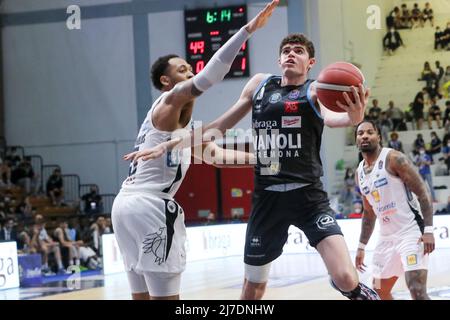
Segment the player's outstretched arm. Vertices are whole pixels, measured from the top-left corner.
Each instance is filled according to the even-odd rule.
[[[414,166],[405,155],[395,150],[393,150],[388,153],[386,167],[389,172],[399,177],[404,183],[407,188],[417,196],[423,216],[425,227],[433,227],[433,208],[431,195],[424,181],[419,174]],[[432,229],[431,232],[425,232],[420,240],[424,242],[424,253],[431,253],[435,248],[435,242]]]
[[[155,159],[160,157],[166,152],[175,149],[179,149],[207,144],[213,140],[213,137],[217,138],[223,136],[226,130],[233,127],[251,110],[253,94],[260,83],[267,78],[268,74],[256,74],[246,85],[236,103],[220,117],[208,124],[200,128],[196,128],[190,133],[186,131],[177,137],[174,137],[169,141],[160,144],[152,148],[144,150],[132,152],[124,156],[124,160],[131,160],[136,161],[141,158],[145,161]],[[201,139],[196,139],[195,135],[201,135]]]

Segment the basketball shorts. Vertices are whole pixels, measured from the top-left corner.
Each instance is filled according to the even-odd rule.
[[[402,236],[398,236],[386,238],[380,238],[375,249],[373,257],[373,264],[374,266],[373,277],[377,279],[387,279],[393,277],[400,277],[405,272],[409,271],[427,269],[428,267],[428,255],[424,255],[424,247],[422,242],[418,243],[418,241],[422,234],[418,227],[417,226]]]
[[[111,215],[115,236],[124,261],[126,271],[133,271],[140,275],[144,272],[173,273],[180,273],[185,269],[186,259],[185,251],[186,231],[184,220],[184,211],[172,198],[164,199],[155,195],[144,193],[130,193],[120,192],[114,201]]]
[[[320,181],[313,184],[297,189],[285,192],[281,192],[262,190],[255,191],[253,197],[252,212],[247,225],[246,239],[244,257],[244,262],[249,265],[258,266],[264,265],[274,260],[282,254],[283,247],[287,240],[289,226],[294,225],[303,231],[308,239],[311,246],[315,247],[320,241],[329,236],[338,234],[342,235],[341,230],[335,219],[335,212],[330,208],[327,194],[323,189]]]

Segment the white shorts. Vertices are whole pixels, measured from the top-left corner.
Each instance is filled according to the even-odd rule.
[[[155,195],[143,193],[130,193],[120,192],[114,201],[111,216],[116,239],[124,261],[126,271],[133,271],[141,275],[145,272],[172,273],[180,273],[185,270],[186,259],[185,251],[186,231],[184,220],[184,213],[181,207],[172,199],[163,199]]]
[[[376,279],[387,279],[393,277],[400,277],[404,272],[416,270],[428,269],[428,255],[424,255],[424,247],[422,242],[418,243],[422,233],[416,228],[404,234],[404,236],[392,238],[380,238],[374,252],[373,259],[373,263],[374,267],[373,276]]]
[[[131,293],[141,293],[148,292],[150,296],[155,297],[166,297],[170,296],[179,295],[181,278],[181,273],[166,273],[144,272],[142,276],[132,271],[128,271],[127,274],[128,279],[131,289]]]

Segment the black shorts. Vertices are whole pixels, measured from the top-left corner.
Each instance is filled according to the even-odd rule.
[[[263,191],[255,191],[253,197],[252,212],[247,227],[244,260],[246,264],[257,266],[266,264],[274,260],[282,254],[282,249],[288,238],[288,230],[290,225],[294,225],[303,231],[308,239],[311,247],[316,247],[319,242],[325,238],[332,235],[342,235],[341,230],[335,219],[335,212],[330,208],[327,194],[323,189],[321,181],[305,187],[286,192]]]

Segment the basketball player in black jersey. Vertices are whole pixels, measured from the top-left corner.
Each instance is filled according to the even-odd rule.
[[[323,172],[320,156],[321,140],[324,125],[331,127],[342,127],[355,125],[363,119],[369,93],[361,84],[358,88],[352,87],[353,103],[348,94],[344,93],[346,105],[336,102],[346,113],[334,113],[319,104],[317,98],[313,80],[308,79],[308,72],[316,63],[313,43],[302,34],[292,34],[283,39],[280,46],[278,63],[282,70],[282,76],[274,76],[266,74],[257,74],[247,83],[238,101],[222,116],[204,127],[204,143],[208,143],[208,129],[218,129],[224,133],[226,129],[231,128],[251,110],[252,114],[253,139],[256,159],[255,172],[255,188],[253,198],[252,211],[247,228],[244,259],[245,265],[245,277],[241,299],[259,299],[263,297],[268,279],[271,263],[282,254],[282,249],[287,239],[289,226],[294,225],[300,228],[307,236],[311,246],[316,248],[321,255],[331,277],[333,286],[349,299],[362,300],[375,300],[379,298],[376,292],[359,282],[356,270],[353,266],[346,243],[329,204],[329,200],[320,180]],[[155,148],[127,155],[128,159],[141,157],[145,160],[160,156],[164,150],[174,148],[178,141],[173,140]]]

